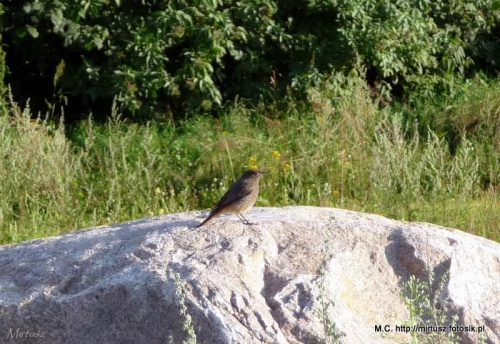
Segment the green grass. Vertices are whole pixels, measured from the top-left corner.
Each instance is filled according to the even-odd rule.
[[[399,105],[380,107],[360,81],[352,83],[343,97],[332,102],[332,95],[322,89],[310,89],[308,106],[291,102],[287,108],[234,105],[217,119],[200,116],[183,122],[142,125],[122,121],[114,108],[112,121],[98,125],[91,120],[68,126],[33,120],[29,108],[21,109],[10,103],[10,115],[0,117],[0,243],[4,244],[57,234],[80,228],[170,213],[211,207],[243,170],[253,167],[265,168],[271,172],[261,180],[259,206],[309,205],[337,207],[375,213],[408,221],[425,221],[461,229],[500,242],[500,198],[497,191],[500,184],[500,87],[494,82],[475,81],[463,85],[463,92],[436,104],[423,103],[412,108]]]

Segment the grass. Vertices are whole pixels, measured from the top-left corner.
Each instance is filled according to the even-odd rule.
[[[284,109],[246,106],[240,103],[233,104],[217,119],[202,116],[176,123],[133,124],[121,119],[114,107],[109,121],[100,125],[90,120],[69,126],[34,119],[28,108],[21,109],[11,101],[8,116],[0,116],[0,241],[4,244],[57,234],[81,228],[163,214],[211,207],[239,175],[247,168],[265,168],[271,172],[261,180],[261,193],[257,206],[309,205],[337,207],[375,213],[401,220],[430,222],[461,229],[500,242],[500,198],[497,191],[500,184],[500,85],[480,80],[463,84],[463,92],[437,103],[424,103],[405,107],[400,104],[380,107],[361,81],[351,83],[348,92],[336,99],[325,89],[310,89],[308,106],[292,102]]]

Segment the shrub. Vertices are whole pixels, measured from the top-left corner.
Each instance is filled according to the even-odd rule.
[[[494,31],[498,22],[498,6],[487,0],[424,1],[420,0],[391,1],[297,0],[282,2],[271,0],[236,1],[232,0],[163,0],[136,2],[95,0],[85,1],[9,1],[4,18],[4,40],[7,45],[7,61],[11,72],[9,79],[16,97],[30,99],[37,112],[46,99],[52,103],[59,90],[69,97],[74,110],[93,105],[93,110],[108,109],[116,95],[120,109],[141,118],[176,116],[181,119],[194,113],[215,110],[223,103],[237,96],[257,100],[274,101],[286,94],[304,98],[308,87],[318,86],[326,80],[338,80],[337,87],[352,70],[366,67],[366,76],[373,87],[388,98],[390,88],[399,96],[416,89],[422,95],[434,95],[453,88],[455,76],[462,76],[475,59],[479,60],[478,68],[490,69],[497,62],[489,50],[495,43]]]

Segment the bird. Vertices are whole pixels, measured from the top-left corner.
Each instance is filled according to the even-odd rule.
[[[250,209],[257,200],[259,192],[259,182],[261,175],[267,172],[259,170],[248,170],[242,174],[242,176],[235,182],[231,186],[216,205],[211,211],[206,219],[195,228],[198,228],[202,226],[212,219],[217,217],[225,213],[235,213],[243,223],[248,225],[251,224],[242,214]]]

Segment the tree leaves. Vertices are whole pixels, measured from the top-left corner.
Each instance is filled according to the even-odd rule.
[[[269,99],[292,92],[299,96],[310,85],[317,84],[337,73],[347,73],[360,66],[372,72],[374,80],[369,80],[381,91],[388,91],[391,86],[399,85],[410,91],[421,87],[427,92],[435,85],[445,86],[454,75],[464,75],[477,56],[495,65],[498,39],[490,31],[497,27],[500,16],[498,1],[478,0],[408,0],[398,1],[372,0],[291,0],[284,2],[272,0],[167,0],[122,2],[118,0],[30,0],[6,4],[6,33],[13,33],[14,38],[7,42],[10,52],[22,54],[30,64],[40,69],[37,74],[49,79],[46,69],[53,70],[63,58],[68,71],[61,78],[59,86],[75,97],[110,100],[119,95],[119,104],[125,113],[149,116],[159,109],[172,108],[180,113],[210,108],[236,96],[257,99]],[[277,75],[271,87],[268,81],[271,75]],[[24,70],[21,65],[11,70]]]

